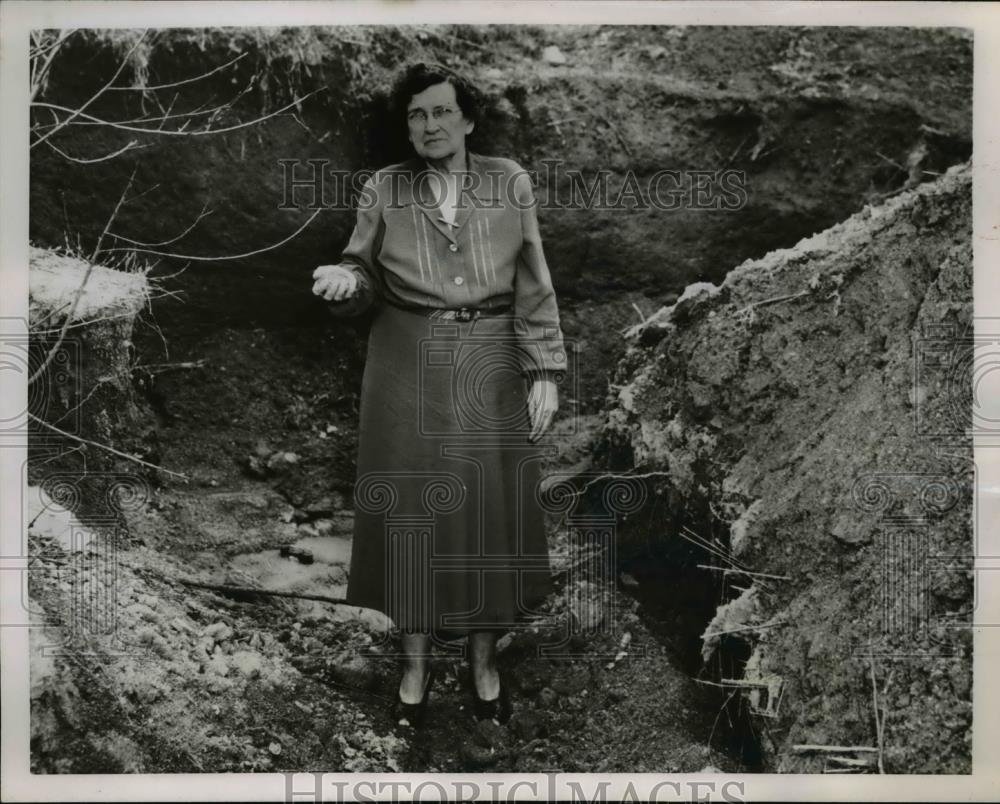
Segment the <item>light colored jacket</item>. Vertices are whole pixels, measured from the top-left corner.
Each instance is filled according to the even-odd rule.
[[[330,306],[335,315],[356,315],[383,301],[402,307],[445,308],[475,308],[513,305],[516,337],[522,342],[523,370],[560,371],[567,367],[557,304],[541,242],[533,191],[528,174],[512,160],[468,153],[469,172],[460,176],[463,186],[453,227],[443,220],[433,185],[434,175],[419,157],[382,169],[368,180],[359,199],[356,225],[341,260],[352,268],[360,281],[357,296]]]

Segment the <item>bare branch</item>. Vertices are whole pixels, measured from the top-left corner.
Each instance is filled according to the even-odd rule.
[[[244,52],[239,55],[228,62],[209,71],[194,77],[170,83],[153,86],[139,87],[110,87],[108,91],[138,91],[149,92],[176,87],[196,82],[204,79],[231,66],[245,57],[248,53]]]
[[[46,140],[78,116],[83,114],[85,109],[95,102],[117,79],[128,63],[131,56],[145,38],[147,30],[144,30],[122,59],[117,69],[111,79],[76,110],[69,109],[70,116],[61,126],[51,130],[29,146],[33,148]]]
[[[71,113],[74,118],[78,116],[115,129],[135,132],[171,136],[201,136],[226,133],[255,125],[279,115],[296,106],[309,97],[326,89],[319,88],[303,96],[268,114],[240,124],[216,129],[208,129],[188,132],[181,129],[161,129],[131,126],[105,120],[83,112],[58,105],[39,102],[31,105],[41,108],[46,108]],[[54,131],[45,136],[50,136]]]
[[[122,452],[111,447],[64,431],[28,412],[28,417],[40,425],[58,434],[80,443],[93,446],[125,459],[182,479],[189,479],[185,475],[145,461],[135,456]]]
[[[30,87],[30,99],[33,101],[46,82],[45,80],[55,56],[64,42],[75,33],[77,29],[71,29],[67,32],[60,32],[60,36],[50,44],[39,49],[30,55],[31,70]],[[42,64],[38,65],[38,59],[47,49],[50,53]]]
[[[271,245],[249,252],[234,255],[212,256],[183,255],[142,248],[114,248],[104,249],[104,254],[118,251],[133,251],[137,253],[150,254],[177,259],[207,262],[216,262],[228,260],[243,259],[273,250],[292,240],[308,227],[312,222],[323,210],[317,209],[302,226],[282,240]]]
[[[200,106],[189,112],[170,113],[169,109],[161,115],[147,116],[125,120],[108,121],[83,115],[89,119],[83,120],[75,120],[69,125],[80,126],[109,126],[120,127],[140,123],[160,123],[160,128],[143,130],[161,132],[163,125],[167,120],[203,116],[216,116],[222,111],[230,108],[244,95],[252,89],[252,82],[224,104],[204,110]],[[44,125],[33,126],[33,131],[43,131],[48,128],[61,127],[61,121],[55,113],[53,105],[41,103],[33,104],[39,108],[46,108],[57,118],[55,123]],[[170,110],[176,100],[176,95],[171,102]],[[72,111],[67,108],[62,111]]]
[[[104,156],[92,159],[86,159],[73,156],[62,150],[50,142],[44,142],[47,146],[69,161],[80,164],[95,164],[115,158],[129,151],[142,149],[148,147],[150,144],[139,144],[137,140],[132,140],[120,149]]]
[[[190,233],[201,220],[214,213],[211,211],[206,211],[207,207],[207,202],[199,214],[191,225],[178,235],[165,241],[157,242],[143,242],[135,240],[110,232],[108,234],[112,237],[139,247],[159,247],[169,245],[180,240]]]
[[[127,195],[132,186],[137,169],[137,165],[133,169],[129,179],[114,208],[98,240],[90,259],[91,264],[95,260],[97,256],[101,251],[101,246],[110,229],[110,227],[114,222],[121,207],[124,203]]]

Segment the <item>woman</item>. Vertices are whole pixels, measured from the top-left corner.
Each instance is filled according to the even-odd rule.
[[[354,316],[375,305],[362,388],[355,529],[347,601],[386,612],[401,631],[404,666],[394,710],[399,725],[419,726],[433,679],[431,642],[467,636],[475,718],[506,722],[512,712],[509,695],[496,666],[496,637],[516,625],[551,591],[548,555],[537,490],[544,449],[538,445],[558,407],[556,382],[566,363],[556,301],[542,249],[530,179],[514,161],[471,153],[465,145],[478,120],[477,93],[462,77],[443,67],[416,63],[402,74],[394,86],[393,107],[417,156],[379,171],[367,182],[358,205],[357,223],[339,264],[317,267],[313,292],[331,302],[335,313]]]

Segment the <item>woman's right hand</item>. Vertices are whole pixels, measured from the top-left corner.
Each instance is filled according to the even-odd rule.
[[[312,292],[327,301],[344,301],[354,296],[358,292],[359,283],[356,274],[347,267],[341,264],[319,266],[313,273],[314,283]]]

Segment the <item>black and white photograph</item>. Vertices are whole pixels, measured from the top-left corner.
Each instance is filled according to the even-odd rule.
[[[710,4],[720,13],[670,20],[660,9],[700,4],[640,3],[617,15],[613,4],[556,3],[476,21],[473,3],[381,5],[366,19],[356,4],[211,3],[203,20],[191,4],[103,3],[100,16],[28,2],[6,4],[4,135],[25,185],[5,187],[0,440],[4,461],[4,617],[5,687],[20,666],[23,735],[5,725],[4,753],[18,740],[30,777],[9,800],[43,800],[43,785],[78,779],[224,774],[247,785],[229,795],[300,800],[754,800],[754,779],[809,774],[794,798],[835,790],[873,801],[903,788],[862,795],[868,776],[952,777],[955,791],[986,773],[991,716],[981,705],[998,606],[990,593],[993,447],[1000,446],[1000,333],[977,279],[1000,222],[974,192],[997,183],[977,127],[991,111],[979,106],[984,27],[956,22],[972,3],[917,24],[883,6],[878,24],[856,3],[833,24],[810,24],[801,4]],[[999,24],[996,4],[980,4],[982,18]]]

